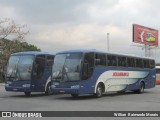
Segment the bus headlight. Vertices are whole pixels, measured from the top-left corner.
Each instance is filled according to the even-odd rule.
[[[81,86],[77,85],[73,85],[73,86],[70,87],[72,88],[79,88]]]
[[[23,84],[22,87],[30,87],[30,84]]]
[[[56,86],[55,85],[51,85],[51,88],[56,88]]]

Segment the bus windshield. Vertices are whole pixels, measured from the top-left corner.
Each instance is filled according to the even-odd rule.
[[[7,69],[7,73],[6,75],[7,79],[15,78],[17,80],[30,80],[31,78],[31,73],[32,65],[34,57],[33,55],[23,55],[21,56],[11,56],[8,63]]]
[[[75,81],[80,80],[80,71],[81,61],[82,53],[67,53],[65,54],[57,54],[55,57],[52,73],[52,80],[57,81]]]

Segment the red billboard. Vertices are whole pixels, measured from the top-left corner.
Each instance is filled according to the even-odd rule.
[[[135,24],[133,24],[133,42],[144,44],[154,46],[158,46],[158,30],[157,30],[150,28]]]

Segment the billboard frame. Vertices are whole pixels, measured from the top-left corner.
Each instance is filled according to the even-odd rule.
[[[158,47],[158,30],[151,28],[136,24],[133,24],[133,30],[132,28],[133,32],[133,42],[137,43],[151,46],[155,46]]]

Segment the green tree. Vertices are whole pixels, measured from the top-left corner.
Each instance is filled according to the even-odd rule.
[[[8,18],[4,18],[6,19],[0,19],[0,83],[4,77],[4,72],[6,68],[7,60],[8,62],[9,57],[12,53],[26,51],[40,51],[40,49],[33,45],[29,44],[25,41],[25,37],[29,32],[30,31],[26,29],[27,25],[24,25],[16,24],[15,21]]]
[[[41,51],[40,49],[33,45],[26,43],[28,42],[24,42],[16,40],[1,39],[0,41],[0,45],[4,47],[1,47],[0,58],[0,80],[2,81],[0,81],[1,83],[4,78],[4,72],[6,69],[7,62],[9,58],[9,56],[13,53],[17,52],[30,51]]]

